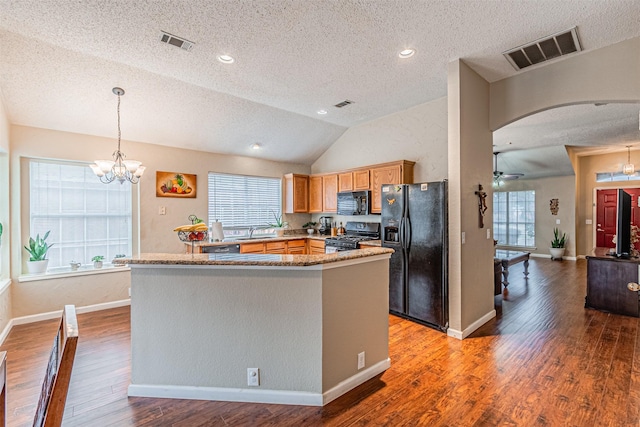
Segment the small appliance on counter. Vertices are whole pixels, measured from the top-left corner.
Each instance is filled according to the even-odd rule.
[[[332,226],[332,218],[334,217],[327,216],[323,216],[319,218],[320,226],[318,230],[320,235],[330,235]]]

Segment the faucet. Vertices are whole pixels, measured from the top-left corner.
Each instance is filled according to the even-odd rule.
[[[254,226],[250,226],[249,231],[249,239],[251,239],[254,232],[257,228]]]

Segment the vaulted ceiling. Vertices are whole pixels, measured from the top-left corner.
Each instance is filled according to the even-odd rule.
[[[118,85],[127,91],[121,102],[123,139],[223,153],[310,164],[352,126],[447,95],[447,63],[461,57],[490,83],[517,73],[502,55],[503,51],[577,25],[583,49],[589,51],[640,35],[640,3],[636,0],[515,1],[341,0],[112,0],[94,1],[46,0],[5,0],[0,3],[0,87],[10,123],[110,137],[115,137],[115,98],[110,89]],[[562,114],[539,115],[513,124],[496,133],[496,145],[512,145],[504,151],[530,150],[576,143],[607,145],[630,140],[632,112],[637,133],[637,109],[614,105],[567,107]],[[160,30],[177,35],[195,43],[189,52],[160,42]],[[397,52],[408,47],[416,49],[415,56],[401,60]],[[587,127],[605,123],[605,129],[594,138]],[[216,59],[221,54],[231,55],[236,61],[227,65]],[[347,99],[355,102],[341,109],[333,106]],[[255,142],[264,147],[257,153],[249,148]],[[328,114],[316,114],[323,108]]]

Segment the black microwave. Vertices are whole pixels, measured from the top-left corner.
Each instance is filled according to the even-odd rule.
[[[370,193],[369,191],[357,191],[353,192],[341,192],[337,193],[337,215],[366,215],[370,213],[369,205]]]

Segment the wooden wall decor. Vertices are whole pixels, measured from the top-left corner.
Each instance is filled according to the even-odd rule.
[[[553,216],[558,214],[559,206],[559,199],[555,198],[550,200],[550,210]]]
[[[484,229],[484,216],[487,210],[486,199],[487,193],[483,191],[483,187],[480,183],[478,186],[478,191],[475,191],[475,193],[478,197],[479,222],[479,227]]]

